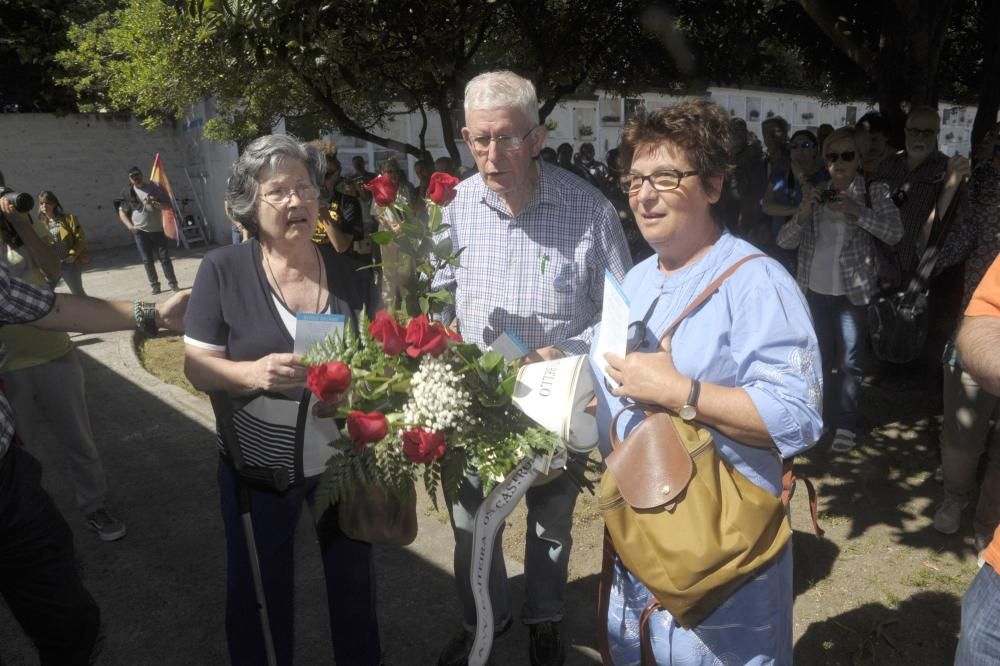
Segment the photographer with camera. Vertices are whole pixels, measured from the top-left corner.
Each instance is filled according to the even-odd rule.
[[[175,291],[179,289],[169,253],[166,236],[163,230],[162,210],[169,210],[171,206],[169,195],[156,183],[144,181],[141,171],[133,165],[128,172],[129,185],[121,192],[118,211],[121,222],[132,233],[148,278],[153,295],[160,294],[160,282],[153,262],[155,253],[159,260],[170,289]]]
[[[862,362],[867,336],[867,304],[878,288],[874,265],[872,239],[876,238],[889,245],[897,243],[904,234],[899,212],[891,199],[889,189],[884,183],[874,183],[867,189],[861,170],[862,157],[867,147],[867,134],[850,126],[833,131],[826,141],[822,152],[830,179],[827,186],[814,186],[804,183],[802,201],[797,213],[779,230],[777,241],[779,246],[788,249],[798,248],[797,280],[809,303],[822,357],[825,393],[836,398],[836,408],[824,411],[826,422],[836,428],[831,447],[836,453],[854,449],[859,423],[858,396],[862,375]],[[831,371],[838,370],[836,382]]]
[[[6,360],[0,372],[7,398],[15,411],[17,431],[32,446],[41,440],[38,423],[46,422],[60,449],[57,459],[73,490],[76,503],[89,527],[104,541],[115,541],[126,536],[126,526],[106,510],[107,483],[103,465],[91,424],[85,393],[85,379],[82,364],[67,333],[55,331],[40,331],[26,325],[8,325],[0,328],[0,342],[6,350]],[[9,196],[0,201],[0,211],[3,215],[3,229],[0,233],[3,251],[2,261],[14,277],[41,288],[48,288],[52,278],[58,279],[61,263],[52,245],[53,239],[42,221],[32,221],[26,212],[20,212]]]

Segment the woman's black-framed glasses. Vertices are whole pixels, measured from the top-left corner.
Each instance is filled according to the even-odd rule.
[[[635,173],[629,173],[622,176],[619,181],[622,191],[629,194],[636,193],[641,189],[643,182],[648,180],[653,189],[659,192],[664,192],[678,188],[684,178],[691,176],[698,175],[699,171],[662,170],[645,176]]]

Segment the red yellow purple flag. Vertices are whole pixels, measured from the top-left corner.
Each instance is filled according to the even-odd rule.
[[[159,152],[154,158],[149,180],[157,184],[166,191],[170,198],[171,205],[171,209],[162,211],[163,230],[166,236],[173,240],[178,240],[178,227],[177,218],[175,211],[179,210],[166,173],[161,160]]]

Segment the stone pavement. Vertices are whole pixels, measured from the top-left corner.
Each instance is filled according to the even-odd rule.
[[[148,374],[137,361],[131,332],[74,337],[87,377],[88,405],[109,482],[108,508],[129,526],[127,538],[107,545],[88,530],[74,504],[58,455],[58,444],[48,435],[28,447],[44,464],[46,486],[73,529],[84,580],[101,607],[105,639],[98,665],[227,664],[224,625],[224,568],[225,544],[219,515],[212,413],[207,400],[195,397]],[[386,665],[436,664],[437,653],[459,624],[452,572],[452,535],[445,516],[424,501],[420,508],[420,531],[415,543],[406,548],[378,548],[376,556],[379,612]],[[333,663],[321,570],[308,514],[304,513],[296,541],[296,662],[305,665]],[[82,278],[88,294],[106,299],[150,299],[148,286],[134,247],[97,252]],[[564,629],[570,666],[600,663],[594,645],[596,574],[569,583]],[[6,608],[0,601],[0,664],[7,666],[38,664],[37,656]],[[527,664],[527,629],[518,624],[494,646],[493,663],[500,665]],[[191,286],[204,249],[173,252],[175,269],[182,287]],[[519,562],[507,557],[516,610],[523,595],[523,571]]]

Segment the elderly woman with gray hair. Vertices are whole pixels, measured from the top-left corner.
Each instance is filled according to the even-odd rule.
[[[226,627],[232,664],[265,664],[266,639],[257,605],[251,559],[240,516],[249,510],[277,664],[291,664],[293,651],[293,543],[303,501],[312,504],[318,480],[333,449],[326,444],[336,437],[336,423],[317,416],[315,399],[306,388],[306,369],[294,350],[297,314],[318,313],[342,315],[345,325],[355,327],[363,307],[370,315],[381,306],[372,281],[346,256],[311,242],[326,159],[318,149],[280,134],[255,139],[234,165],[226,199],[233,218],[251,232],[250,241],[217,249],[206,255],[198,271],[185,322],[185,372],[195,387],[212,395],[219,433],[218,479],[227,545]],[[381,652],[376,615],[371,545],[349,540],[338,527],[335,512],[328,511],[316,526],[325,575],[334,656],[338,664],[379,664]]]

